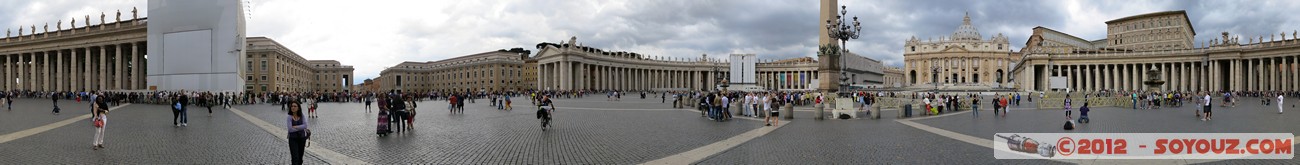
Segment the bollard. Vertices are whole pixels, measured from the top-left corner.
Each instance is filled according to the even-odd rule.
[[[792,104],[785,104],[782,108],[782,112],[780,112],[780,115],[786,119],[793,119],[793,115],[794,113]]]
[[[824,100],[822,103],[817,103],[815,104],[814,119],[819,120],[823,120],[824,118],[824,109],[825,107],[824,102],[825,104]]]
[[[879,119],[881,115],[880,112],[880,104],[873,104],[870,108],[871,115],[870,115],[872,119]]]
[[[742,102],[737,101],[733,101],[732,103],[731,101],[730,109],[734,109],[734,112],[731,114],[734,116],[739,116],[743,114],[743,112],[742,112],[745,108],[743,107]]]

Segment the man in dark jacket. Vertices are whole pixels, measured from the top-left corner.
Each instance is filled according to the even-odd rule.
[[[390,128],[395,122],[396,126],[395,132],[402,132],[403,128],[402,124],[406,114],[406,107],[404,99],[398,94],[393,94],[389,100],[390,111],[394,113],[390,113]]]

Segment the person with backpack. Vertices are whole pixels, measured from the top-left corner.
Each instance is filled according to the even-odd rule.
[[[552,119],[552,114],[556,111],[554,104],[551,99],[549,95],[542,95],[542,97],[539,97],[539,100],[537,104],[537,118],[541,120],[541,127],[544,132],[547,127],[551,127],[550,122]]]

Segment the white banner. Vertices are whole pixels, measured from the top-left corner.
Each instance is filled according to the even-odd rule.
[[[997,133],[994,137],[994,157],[998,159],[1292,159],[1294,155],[1292,148],[1295,136],[1290,133]]]

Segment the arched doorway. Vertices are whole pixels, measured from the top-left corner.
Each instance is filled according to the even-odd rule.
[[[909,83],[912,84],[917,84],[917,74],[915,70],[911,70],[913,71],[910,71],[910,79]]]
[[[999,69],[994,73],[998,74],[996,76],[996,82],[999,83],[1003,83],[1004,81],[1003,75],[1004,76],[1003,70]]]

